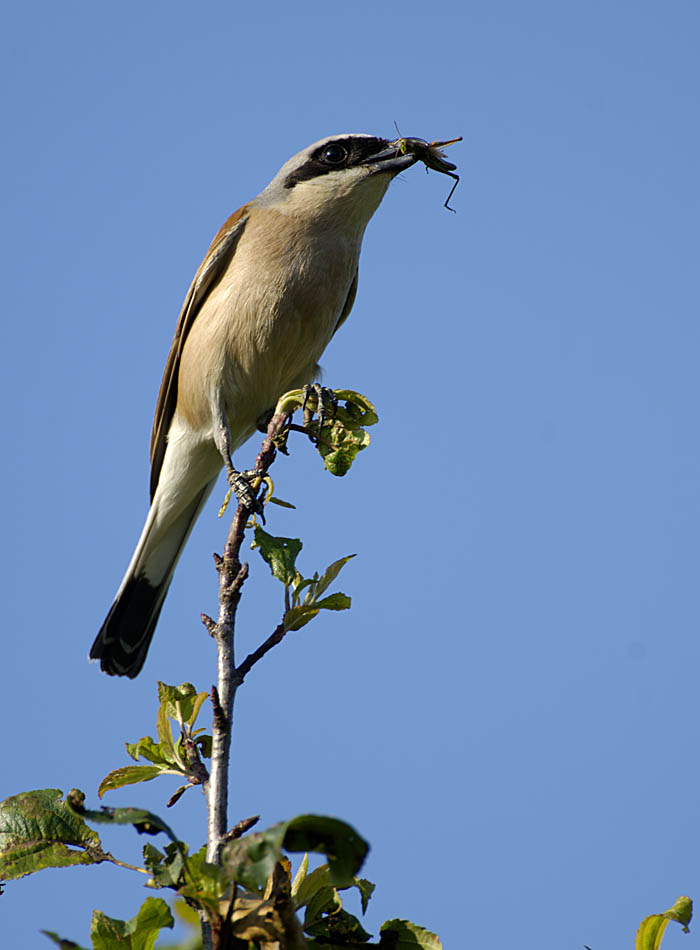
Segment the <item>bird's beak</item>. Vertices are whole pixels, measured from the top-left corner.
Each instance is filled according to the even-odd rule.
[[[376,166],[375,172],[389,172],[398,173],[410,167],[419,160],[418,156],[406,151],[404,143],[411,140],[401,139],[393,141],[384,141],[382,149],[363,160],[362,164]]]

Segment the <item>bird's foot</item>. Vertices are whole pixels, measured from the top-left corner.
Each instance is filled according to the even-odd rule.
[[[231,467],[227,472],[227,480],[240,505],[252,512],[261,516],[263,515],[263,502],[258,496],[259,489],[264,483],[261,473],[254,470],[240,472]]]
[[[303,398],[302,406],[304,427],[308,430],[310,436],[316,443],[326,421],[334,416],[337,406],[337,398],[332,390],[319,384],[307,384],[302,388]],[[317,412],[317,432],[313,433],[312,426],[314,412]]]

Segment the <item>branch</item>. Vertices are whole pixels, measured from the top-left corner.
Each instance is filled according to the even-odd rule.
[[[287,632],[283,624],[279,625],[257,650],[247,656],[240,666],[236,668],[234,642],[236,616],[243,586],[248,575],[248,564],[241,561],[240,554],[246,528],[253,511],[239,500],[227,537],[223,557],[215,555],[215,563],[219,576],[219,610],[217,622],[203,614],[202,622],[217,645],[218,684],[211,689],[213,712],[211,765],[208,777],[202,776],[208,811],[206,862],[219,865],[223,843],[248,829],[255,822],[250,818],[227,833],[228,791],[233,715],[236,692],[253,665],[282,640]],[[275,459],[278,449],[286,454],[284,440],[279,438],[287,429],[291,415],[299,405],[296,396],[289,402],[282,396],[271,418],[253,472],[264,478]],[[203,950],[218,950],[227,930],[226,921],[216,914],[210,915],[201,910]],[[284,906],[283,923],[287,947],[301,950],[306,944],[290,897]],[[293,427],[309,435],[309,427]],[[230,910],[235,899],[235,889]]]
[[[211,863],[218,863],[222,840],[227,830],[229,762],[234,704],[236,692],[250,666],[244,668],[243,675],[235,666],[234,635],[237,609],[243,585],[248,575],[248,565],[240,561],[240,551],[251,510],[239,502],[228,533],[223,557],[214,557],[219,576],[219,613],[216,625],[207,617],[201,618],[217,645],[218,665],[217,686],[212,689],[214,711],[212,735],[212,753],[210,775],[204,786],[208,809],[208,830],[206,860]],[[254,471],[264,477],[276,456],[275,440],[281,433],[287,421],[288,414],[276,411],[269,423],[266,436],[256,460]]]

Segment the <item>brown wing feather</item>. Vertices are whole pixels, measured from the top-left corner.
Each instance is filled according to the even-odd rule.
[[[356,271],[351,285],[342,311],[334,332],[335,333],[345,321],[349,315],[354,304],[357,292],[358,280],[358,269]]]
[[[151,438],[150,452],[151,464],[150,495],[152,500],[156,490],[165,453],[167,435],[176,407],[180,360],[185,341],[204,300],[211,289],[218,282],[229,263],[248,217],[249,205],[245,205],[228,218],[213,240],[203,261],[196,273],[185,299],[168,356],[158,396]]]

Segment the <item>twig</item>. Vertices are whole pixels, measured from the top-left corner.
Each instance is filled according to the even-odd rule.
[[[238,822],[235,826],[224,835],[224,841],[227,842],[235,840],[239,838],[253,827],[259,820],[261,816],[252,816]]]
[[[252,667],[256,663],[268,652],[275,646],[282,641],[287,631],[283,623],[280,623],[269,637],[253,653],[249,654],[236,670],[241,683]]]
[[[121,861],[115,858],[109,853],[105,853],[105,857],[104,859],[120,867],[121,867],[136,871],[143,874],[150,874],[151,872],[147,869],[136,866],[126,862]]]

